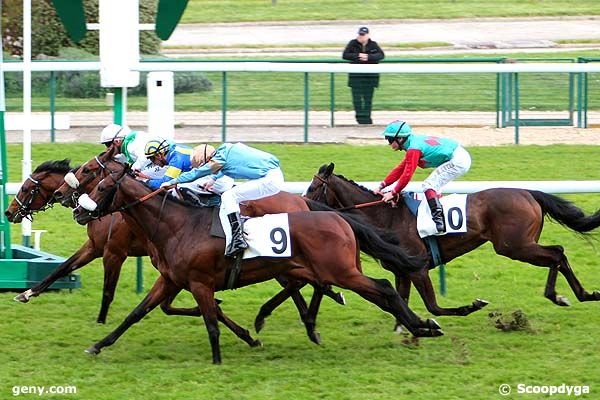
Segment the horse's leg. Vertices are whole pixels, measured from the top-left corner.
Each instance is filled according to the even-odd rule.
[[[217,314],[218,320],[222,322],[226,326],[237,336],[251,347],[261,346],[263,344],[258,340],[252,338],[249,331],[238,325],[224,314],[221,308],[217,304]],[[181,289],[180,288],[177,292],[172,294],[160,304],[161,310],[167,315],[189,316],[198,317],[202,316],[200,309],[198,307],[184,308],[180,308],[172,307],[172,302]]]
[[[356,273],[338,277],[338,281],[336,285],[352,290],[367,300],[377,305],[383,310],[392,314],[415,336],[422,336],[427,337],[444,335],[439,326],[435,321],[430,319],[423,321],[412,311],[388,281],[384,279],[375,279]]]
[[[122,266],[127,256],[127,249],[111,249],[107,244],[103,255],[104,281],[101,308],[96,322],[104,324],[106,322],[106,318],[110,305],[113,301],[117,283],[118,282]]]
[[[220,331],[218,326],[217,309],[216,303],[214,300],[214,289],[201,282],[196,281],[194,282],[190,282],[190,289],[201,311],[209,337],[212,353],[213,364],[221,364],[221,358],[219,340]]]
[[[104,338],[89,348],[85,350],[89,354],[98,354],[104,347],[112,345],[128,328],[142,319],[147,314],[163,301],[171,294],[179,290],[172,282],[166,280],[162,275],[157,280],[146,296],[142,301],[125,319],[116,329]]]
[[[93,260],[99,257],[100,255],[91,241],[89,239],[79,250],[60,265],[49,275],[44,280],[34,287],[29,289],[15,297],[14,300],[20,302],[27,303],[31,297],[35,297],[39,295],[43,292],[57,280],[67,275],[73,271],[86,265]]]
[[[410,279],[422,298],[429,312],[437,316],[447,315],[458,316],[465,316],[471,313],[479,310],[486,306],[488,302],[477,298],[472,304],[455,308],[442,308],[437,303],[435,291],[429,276],[427,268],[410,274]]]
[[[292,297],[300,315],[302,321],[305,322],[305,318],[308,308],[307,304],[302,296],[293,296],[293,292],[299,293],[297,288],[288,284],[283,289],[261,306],[255,320],[254,324],[256,332],[260,332],[264,326],[265,322],[265,318],[271,315],[272,311],[274,310],[286,300],[290,297]]]
[[[563,247],[558,245],[544,246],[534,242],[515,248],[508,248],[496,249],[497,252],[510,258],[529,263],[538,266],[542,266],[550,268],[545,290],[545,296],[557,305],[568,306],[569,302],[567,298],[556,294],[555,285],[558,271],[565,277],[572,290],[580,301],[596,301],[600,300],[600,291],[595,291],[591,293],[586,291],[574,274],[564,253]]]
[[[401,298],[408,304],[409,300],[411,285],[411,281],[407,274],[394,274],[395,276],[396,289]],[[397,319],[395,324],[394,331],[399,333],[402,332],[402,323]]]
[[[314,290],[310,305],[304,321],[307,333],[311,341],[312,341],[316,344],[321,344],[320,334],[316,330],[316,319],[320,306],[324,293],[322,289],[314,285]]]

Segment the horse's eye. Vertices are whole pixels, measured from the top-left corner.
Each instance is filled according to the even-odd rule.
[[[88,169],[90,168],[84,167],[82,171],[84,173],[89,173],[90,170]]]
[[[22,187],[21,190],[21,192],[25,193],[27,191],[25,187]]]

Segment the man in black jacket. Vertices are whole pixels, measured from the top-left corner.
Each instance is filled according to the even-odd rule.
[[[359,124],[372,124],[371,114],[373,93],[375,88],[379,86],[379,74],[375,73],[349,73],[348,86],[351,88],[356,120]],[[357,38],[350,41],[343,52],[343,59],[351,61],[352,63],[367,64],[375,64],[384,58],[384,53],[377,43],[369,38],[369,29],[366,27],[359,28]]]

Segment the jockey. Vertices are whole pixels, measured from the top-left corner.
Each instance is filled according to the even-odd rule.
[[[221,199],[220,217],[223,227],[226,231],[231,229],[231,240],[225,251],[225,255],[232,257],[249,247],[244,238],[239,203],[245,200],[253,200],[277,194],[281,190],[284,180],[278,159],[269,153],[238,143],[234,144],[224,143],[216,149],[212,145],[205,144],[200,146],[194,161],[198,163],[197,167],[163,184],[164,186],[192,181],[204,176],[211,176],[204,186],[206,190],[211,190],[216,180],[224,175],[236,179],[247,179],[248,181],[242,183],[223,193]]]
[[[405,188],[411,179],[417,167],[426,168],[435,168],[431,174],[423,181],[422,188],[431,211],[432,218],[435,223],[438,233],[444,233],[446,229],[443,211],[439,198],[442,187],[451,181],[467,172],[471,164],[471,158],[468,152],[454,140],[413,134],[411,127],[405,121],[397,120],[387,126],[383,133],[393,151],[405,150],[406,154],[402,162],[389,173],[374,192],[383,196],[384,202],[392,202],[401,190]],[[382,190],[395,182],[398,182],[391,191],[383,194]]]
[[[142,172],[146,176],[153,178],[162,176],[165,173],[163,168],[153,166],[144,154],[145,146],[148,141],[154,139],[163,140],[159,137],[142,131],[133,131],[125,125],[109,124],[102,131],[100,137],[100,143],[108,147],[114,144],[125,157],[125,160],[131,165],[132,169]]]
[[[191,170],[191,158],[192,150],[189,146],[170,144],[165,139],[161,140],[152,139],[146,143],[144,151],[144,156],[153,164],[163,167],[167,167],[163,176],[152,179],[148,179],[146,182],[151,188],[158,189],[162,183],[166,182],[178,177],[182,172]]]

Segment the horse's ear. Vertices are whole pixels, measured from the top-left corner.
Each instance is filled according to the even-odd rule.
[[[325,172],[325,176],[327,177],[331,175],[333,172],[335,165],[334,163],[330,163],[327,167]]]

